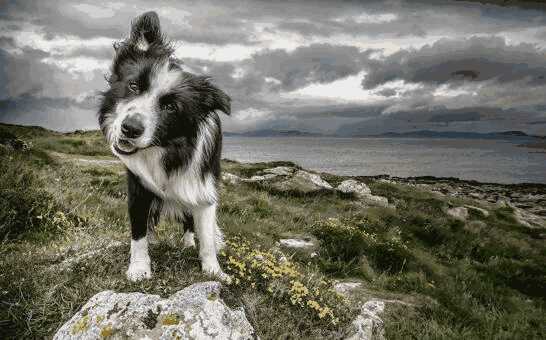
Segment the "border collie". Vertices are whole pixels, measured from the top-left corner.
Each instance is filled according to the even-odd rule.
[[[112,151],[126,165],[128,181],[128,206],[131,228],[130,264],[126,273],[129,280],[135,281],[151,277],[151,262],[148,252],[148,230],[152,231],[161,215],[177,220],[184,225],[183,246],[194,246],[194,225],[199,241],[199,254],[203,272],[217,276],[222,279],[230,279],[222,272],[217,259],[217,252],[223,245],[222,234],[216,223],[216,211],[218,202],[217,185],[219,179],[222,135],[218,110],[230,115],[230,97],[213,85],[208,77],[193,75],[184,71],[173,55],[173,49],[161,33],[159,18],[155,12],[147,12],[133,20],[130,35],[126,40],[114,44],[115,54],[108,82],[110,87],[103,95],[98,117],[101,129]]]

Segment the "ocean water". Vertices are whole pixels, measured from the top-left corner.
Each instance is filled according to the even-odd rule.
[[[317,137],[283,137],[265,138],[243,137],[224,137],[223,158],[246,162],[254,162],[278,160],[290,160],[308,169],[342,175],[362,175],[366,176],[385,174],[402,177],[419,176],[453,177],[484,182],[507,183],[546,183],[546,150],[518,147],[515,142],[497,140],[394,138],[339,138]]]

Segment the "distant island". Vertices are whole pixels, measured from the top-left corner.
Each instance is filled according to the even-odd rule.
[[[423,130],[403,132],[389,132],[371,135],[369,134],[360,134],[342,135],[338,133],[330,134],[326,134],[315,132],[300,131],[296,129],[288,130],[262,129],[258,130],[241,132],[224,132],[224,136],[231,137],[335,137],[344,138],[348,137],[365,138],[440,138],[463,139],[485,139],[508,140],[512,140],[524,142],[539,142],[546,139],[546,137],[527,134],[521,131],[509,131],[482,133],[474,132],[448,131],[441,131]]]

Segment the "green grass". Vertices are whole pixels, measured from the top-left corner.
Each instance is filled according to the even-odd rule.
[[[248,317],[262,339],[295,338],[339,338],[359,308],[356,301],[348,305],[338,300],[319,282],[336,279],[359,280],[364,283],[354,298],[359,302],[374,297],[406,301],[412,305],[389,303],[384,316],[387,338],[392,339],[485,339],[546,338],[546,245],[539,235],[545,231],[531,230],[518,224],[511,209],[458,198],[441,197],[411,186],[368,181],[373,193],[387,197],[397,208],[368,208],[351,198],[332,193],[297,195],[276,192],[252,183],[224,184],[220,191],[219,223],[230,240],[236,240],[220,258],[222,266],[240,280],[238,284],[225,287],[221,296],[231,306],[244,306]],[[124,276],[128,259],[129,237],[124,170],[120,163],[85,163],[78,160],[91,156],[109,160],[109,152],[98,132],[61,134],[25,127],[0,126],[0,130],[17,136],[31,143],[32,151],[20,152],[0,147],[0,313],[0,327],[5,338],[48,338],[93,295],[103,290],[139,291],[167,296],[195,282],[210,279],[200,273],[196,250],[181,250],[179,225],[163,221],[157,228],[160,243],[151,246],[154,277],[146,282],[129,283]],[[320,318],[315,310],[291,302],[290,282],[282,279],[262,279],[260,271],[240,277],[229,255],[238,263],[248,264],[241,243],[268,254],[277,254],[276,242],[281,238],[296,235],[318,239],[317,257],[305,252],[284,251],[294,266],[298,280],[307,287],[320,287],[319,295],[339,320],[335,326],[328,317]],[[242,176],[251,176],[268,167],[293,164],[289,162],[246,164],[223,161],[224,170]],[[445,209],[463,204],[472,204],[490,210],[488,218],[474,212],[466,223],[447,217]],[[324,175],[333,184],[338,184],[343,177]]]

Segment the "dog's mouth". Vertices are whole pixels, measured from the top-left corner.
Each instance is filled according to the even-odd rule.
[[[113,146],[116,152],[122,155],[130,155],[136,153],[139,149],[135,146],[129,140],[121,139],[116,143],[115,142]]]

